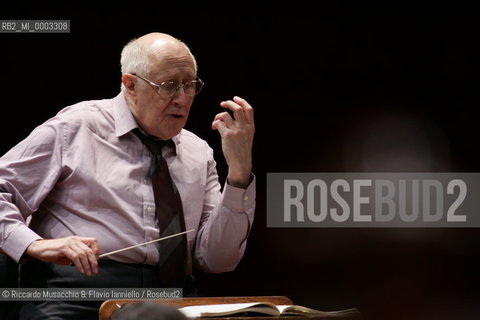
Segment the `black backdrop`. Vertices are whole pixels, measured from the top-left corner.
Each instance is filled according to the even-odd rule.
[[[225,178],[225,163],[221,156],[218,133],[210,131],[211,119],[221,110],[217,103],[236,94],[247,98],[255,108],[256,134],[254,149],[254,171],[257,177],[257,213],[244,259],[234,272],[214,275],[197,274],[204,295],[288,295],[296,303],[324,310],[357,307],[371,319],[470,319],[480,315],[479,231],[473,228],[399,229],[340,228],[278,229],[266,228],[266,172],[356,172],[371,171],[480,172],[479,153],[477,149],[478,25],[479,7],[408,5],[307,5],[303,3],[219,6],[181,3],[177,5],[159,2],[134,8],[129,5],[57,7],[34,6],[0,7],[0,19],[71,19],[71,34],[0,34],[1,154],[5,152],[38,125],[65,106],[82,100],[114,97],[120,89],[119,55],[122,47],[129,39],[153,31],[169,33],[185,41],[196,55],[200,76],[207,84],[195,102],[187,127],[207,140],[216,151],[220,176]]]

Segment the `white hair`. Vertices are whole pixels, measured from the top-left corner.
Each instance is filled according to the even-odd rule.
[[[126,44],[123,49],[121,53],[121,59],[120,59],[122,75],[129,73],[136,73],[140,74],[144,76],[148,73],[150,65],[148,54],[144,47],[138,44],[137,39],[133,39]]]
[[[137,39],[131,39],[124,47],[121,53],[121,57],[120,61],[122,74],[133,73],[139,74],[145,76],[149,74],[150,68],[150,62],[147,50],[143,46],[138,43]],[[196,60],[187,45],[183,42],[177,39],[185,48],[192,58],[194,65],[195,71],[197,71],[197,65]]]

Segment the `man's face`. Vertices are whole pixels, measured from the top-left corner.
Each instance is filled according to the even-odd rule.
[[[136,103],[131,106],[132,112],[136,120],[145,131],[149,134],[165,140],[169,139],[178,134],[185,125],[187,120],[194,97],[185,95],[183,88],[180,88],[173,96],[169,97],[158,93],[158,89],[140,78],[135,77]],[[164,56],[160,59],[154,59],[151,64],[151,69],[148,75],[139,75],[157,84],[160,84],[165,81],[174,81],[180,83],[196,79],[196,74],[194,64],[192,58],[186,53],[183,55]]]

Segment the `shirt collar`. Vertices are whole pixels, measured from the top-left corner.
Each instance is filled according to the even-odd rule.
[[[126,134],[132,130],[138,127],[138,126],[128,106],[125,98],[123,92],[120,92],[113,100],[113,113],[115,124],[115,133],[118,138]]]
[[[139,127],[134,118],[127,103],[124,95],[122,90],[113,100],[113,113],[115,124],[115,133],[118,138],[128,133],[134,129]],[[174,153],[176,150],[181,141],[182,131],[171,139],[174,143]]]

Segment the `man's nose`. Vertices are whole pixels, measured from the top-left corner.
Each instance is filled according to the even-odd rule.
[[[186,94],[183,86],[180,86],[173,96],[171,101],[181,105],[187,103],[189,98]]]

